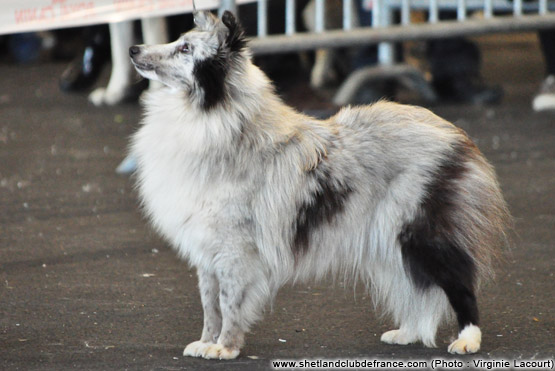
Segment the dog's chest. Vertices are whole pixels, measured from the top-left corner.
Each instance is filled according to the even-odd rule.
[[[167,126],[163,128],[145,124],[133,138],[133,150],[138,159],[139,167],[137,173],[139,194],[146,212],[157,229],[176,246],[182,246],[184,240],[198,244],[210,236],[209,230],[213,230],[229,212],[225,209],[235,202],[236,187],[232,182],[216,174],[221,174],[221,164],[214,161],[212,157],[196,150],[202,145],[198,136],[194,137],[182,130],[174,130]]]

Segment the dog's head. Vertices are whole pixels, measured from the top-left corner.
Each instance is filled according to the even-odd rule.
[[[226,80],[233,66],[238,65],[245,56],[243,52],[246,46],[246,42],[243,29],[232,13],[226,11],[223,15],[221,20],[206,10],[194,13],[195,28],[184,34],[176,41],[168,44],[158,45],[139,45],[130,47],[129,52],[132,62],[139,74],[146,78],[158,81],[174,89],[186,92],[204,108],[210,109],[225,99],[227,94]]]

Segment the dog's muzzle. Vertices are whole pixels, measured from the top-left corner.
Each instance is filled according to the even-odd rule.
[[[141,50],[139,46],[131,46],[129,49],[129,54],[131,58],[133,58],[139,54],[140,54]]]
[[[132,62],[135,67],[140,70],[146,71],[150,71],[154,69],[153,65],[140,59],[145,59],[143,58],[138,58],[142,55],[141,51],[142,51],[140,46],[131,46],[129,49],[129,54]]]

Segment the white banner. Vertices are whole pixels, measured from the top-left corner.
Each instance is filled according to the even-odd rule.
[[[5,34],[89,25],[124,21],[149,17],[189,13],[193,11],[192,0],[0,0],[0,34]],[[220,0],[194,0],[198,9],[213,9],[219,6]],[[237,0],[238,4],[251,2],[254,0]]]

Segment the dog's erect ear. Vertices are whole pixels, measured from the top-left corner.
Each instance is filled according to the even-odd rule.
[[[194,19],[194,23],[200,30],[205,31],[209,31],[213,30],[219,21],[218,18],[208,11],[196,11],[193,13]]]
[[[229,11],[225,11],[222,17],[222,22],[227,28],[227,33],[225,41],[225,44],[229,47],[232,52],[240,52],[246,45],[246,43],[244,31],[241,25],[233,14]]]

